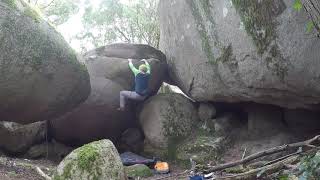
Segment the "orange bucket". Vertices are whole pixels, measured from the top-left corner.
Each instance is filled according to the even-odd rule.
[[[154,167],[154,168],[156,171],[157,172],[163,174],[168,173],[169,171],[169,166],[167,162],[157,162]]]

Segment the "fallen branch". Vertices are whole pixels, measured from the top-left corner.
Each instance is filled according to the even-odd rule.
[[[38,174],[44,178],[46,180],[52,180],[52,178],[47,175],[37,166],[35,168]]]
[[[295,155],[298,155],[302,152],[294,152],[296,153],[289,154],[287,155],[276,159],[268,162],[265,164],[263,165],[265,166],[276,163],[277,162],[283,160],[287,158]]]
[[[241,160],[243,160],[246,154],[247,147],[246,149],[245,147],[245,149],[242,156]]]
[[[272,174],[284,168],[287,164],[291,164],[297,161],[299,157],[298,155],[294,155],[296,156],[288,157],[288,158],[270,165],[266,166],[251,170],[247,172],[235,175],[223,177],[214,178],[214,180],[239,180],[252,179],[256,179],[258,174],[263,171],[266,174]]]
[[[313,146],[312,144],[320,139],[320,135],[318,135],[313,138],[305,141],[289,144],[275,147],[270,149],[259,152],[246,157],[246,158],[234,162],[226,163],[224,164],[211,167],[207,172],[213,172],[236,166],[242,164],[249,162],[258,158],[277,153],[289,150],[295,149],[301,147],[307,147],[312,148],[309,146]]]

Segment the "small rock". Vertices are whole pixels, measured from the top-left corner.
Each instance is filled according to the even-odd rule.
[[[125,171],[128,177],[136,178],[141,177],[149,177],[153,175],[153,174],[150,168],[147,166],[143,164],[138,164],[134,165],[125,167]]]
[[[48,156],[49,159],[57,161],[60,161],[66,156],[74,149],[71,147],[66,146],[55,141],[52,142],[39,144],[31,147],[25,155],[25,157],[32,159],[42,158]]]
[[[2,148],[9,153],[15,154],[16,153],[21,153],[27,151],[33,144],[41,142],[45,140],[46,130],[46,121],[37,122],[30,124],[24,125],[12,122],[1,121],[0,124],[0,147]]]

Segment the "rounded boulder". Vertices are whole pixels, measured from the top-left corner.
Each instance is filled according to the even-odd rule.
[[[59,118],[55,119],[51,121],[50,131],[55,139],[70,145],[79,145],[104,138],[107,138],[115,142],[121,137],[121,133],[128,128],[133,127],[138,123],[135,119],[135,107],[131,101],[126,105],[126,112],[118,111],[120,98],[120,91],[125,90],[133,90],[134,86],[134,76],[129,68],[127,58],[138,58],[132,60],[137,69],[141,59],[146,59],[149,63],[151,67],[151,76],[149,82],[149,89],[150,95],[156,94],[166,75],[166,60],[161,52],[147,45],[127,44],[112,44],[89,52],[84,56],[85,63],[89,71],[91,84],[91,93],[87,100],[72,111]],[[148,52],[143,53],[146,48]],[[133,102],[137,104],[142,102]],[[133,52],[137,52],[135,56]]]
[[[1,120],[26,124],[51,118],[56,117],[70,110],[85,100],[89,94],[90,90],[89,76],[86,67],[78,62],[76,54],[59,33],[39,16],[24,0],[10,0],[8,1],[0,1],[0,103],[0,112]]]

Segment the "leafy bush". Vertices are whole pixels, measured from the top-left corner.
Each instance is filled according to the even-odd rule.
[[[310,155],[306,156],[303,158],[302,159],[299,166],[299,171],[300,169],[301,175],[299,176],[299,180],[316,180],[320,175],[320,170],[319,172],[320,166],[320,151],[319,151],[314,155]]]

